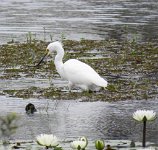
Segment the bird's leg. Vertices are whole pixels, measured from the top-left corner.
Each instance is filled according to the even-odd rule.
[[[94,92],[92,91],[88,89],[89,90],[84,90],[83,93],[84,95],[88,95],[87,96],[92,94]]]
[[[85,93],[89,94],[92,93],[93,93],[93,91],[90,87],[86,86],[84,88]]]
[[[69,81],[68,85],[69,89],[69,92],[71,92],[71,88],[72,88],[74,84],[73,83]]]

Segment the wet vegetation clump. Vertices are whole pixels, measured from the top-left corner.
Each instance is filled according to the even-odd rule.
[[[18,88],[18,83],[16,82],[17,86],[12,87],[7,85],[3,88],[1,88],[0,95],[6,95],[24,98],[29,98],[33,97],[38,98],[42,97],[52,99],[67,99],[65,100],[74,99],[80,99],[83,101],[107,101],[130,100],[153,99],[157,97],[158,93],[158,50],[158,44],[153,42],[149,42],[137,43],[135,40],[131,41],[123,40],[125,41],[109,40],[102,40],[98,41],[81,39],[80,41],[64,40],[63,43],[65,51],[64,62],[71,58],[75,58],[80,60],[88,64],[96,70],[102,77],[106,78],[109,84],[106,90],[102,89],[100,91],[91,93],[87,92],[83,92],[79,89],[76,89],[71,92],[69,92],[67,87],[65,83],[63,85],[56,70],[52,59],[48,58],[38,67],[31,67],[37,64],[41,58],[45,53],[48,42],[40,41],[35,41],[23,43],[11,43],[0,46],[0,71],[1,69],[0,78],[0,82],[4,84],[10,81],[22,80],[22,81],[34,79],[36,80],[36,84],[33,83],[28,85],[24,82],[26,86]],[[43,82],[43,80],[47,82],[47,85]],[[59,80],[61,84],[56,83]]]

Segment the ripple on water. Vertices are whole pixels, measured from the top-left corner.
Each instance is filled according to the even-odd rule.
[[[92,0],[90,1],[77,0],[73,1],[68,0],[55,1],[48,0],[42,1],[37,0],[31,1],[28,0],[20,2],[16,2],[13,0],[6,1],[0,0],[1,3],[0,8],[1,15],[0,34],[1,39],[0,43],[4,43],[10,41],[14,39],[22,41],[26,40],[26,35],[29,31],[35,34],[35,38],[41,39],[45,38],[50,40],[50,35],[52,35],[54,39],[60,38],[63,32],[67,38],[75,40],[79,40],[80,38],[95,39],[116,38],[124,37],[124,33],[119,31],[123,29],[123,25],[128,25],[129,29],[129,34],[134,36],[139,34],[141,38],[140,40],[145,40],[151,38],[157,37],[157,9],[158,5],[157,0],[149,0],[151,1],[142,0],[141,3],[139,1],[131,0],[126,1],[122,0],[117,1],[115,0],[108,1],[102,0],[96,2]],[[43,37],[43,33],[44,31],[43,26],[46,30],[46,37]]]
[[[80,102],[80,100],[73,100],[69,101],[52,99],[53,100],[41,99],[24,99],[0,96],[0,103],[1,107],[0,112],[3,116],[4,115],[10,112],[17,112],[18,115],[20,115],[20,119],[19,124],[22,124],[23,126],[19,128],[17,132],[13,137],[16,139],[22,139],[26,140],[30,139],[34,139],[36,135],[43,133],[53,133],[62,139],[70,140],[75,137],[86,135],[90,140],[95,140],[101,138],[106,140],[127,139],[131,140],[132,139],[136,141],[141,141],[142,136],[141,133],[142,128],[141,124],[136,123],[132,118],[132,113],[138,109],[152,109],[158,113],[158,107],[157,109],[158,101],[154,100],[149,101],[145,100],[137,101],[121,101],[116,103],[114,102],[111,103],[107,102]],[[157,143],[158,135],[158,125],[157,127],[158,119],[156,121],[148,124],[147,141]],[[30,102],[34,104],[38,111],[32,116],[26,115],[25,110],[25,106]],[[25,134],[21,133],[25,132]]]

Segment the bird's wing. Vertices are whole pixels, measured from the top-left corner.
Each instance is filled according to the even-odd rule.
[[[78,60],[74,59],[71,59],[65,62],[63,68],[64,66],[64,72],[67,79],[68,80],[74,83],[90,84],[94,84],[100,86],[106,87],[107,85],[107,81],[106,81],[101,77],[99,75],[95,70],[88,65]]]

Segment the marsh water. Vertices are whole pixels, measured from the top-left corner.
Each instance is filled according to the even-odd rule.
[[[112,0],[108,1],[102,0],[97,1],[95,0],[59,0],[44,0],[46,1],[38,0],[11,0],[3,1],[5,0],[0,0],[0,42],[5,43],[12,40],[19,41],[26,41],[26,35],[30,32],[35,36],[34,38],[45,40],[51,40],[60,39],[61,35],[69,39],[73,39],[78,40],[81,38],[90,39],[100,39],[115,38],[119,39],[124,38],[126,33],[128,32],[128,38],[136,38],[139,40],[146,40],[155,39],[158,33],[158,4],[157,0],[117,0]]]
[[[32,38],[35,38],[50,41],[52,37],[52,40],[59,39],[63,36],[69,39],[78,40],[82,38],[89,39],[97,39],[95,40],[113,38],[119,39],[126,38],[136,38],[141,41],[145,41],[156,38],[158,34],[158,4],[157,0],[140,0],[112,0],[108,1],[100,0],[99,1],[93,0],[53,0],[47,0],[43,1],[39,0],[15,0],[8,0],[6,1],[0,0],[0,43],[5,43],[13,39],[16,41],[26,41],[28,31],[33,34]],[[79,98],[72,100],[59,99],[53,98],[49,99],[39,98],[19,98],[13,95],[6,94],[2,94],[4,90],[24,90],[32,87],[47,88],[51,87],[50,80],[44,77],[43,78],[35,77],[27,77],[27,75],[21,73],[19,78],[0,79],[0,91],[2,95],[0,97],[0,114],[5,115],[10,112],[16,112],[20,117],[19,124],[20,126],[16,133],[10,138],[14,139],[29,140],[34,140],[37,135],[43,133],[52,133],[59,137],[63,141],[70,141],[75,139],[79,136],[86,136],[92,141],[101,138],[107,140],[115,140],[119,139],[123,140],[127,140],[141,141],[142,137],[142,124],[135,122],[132,118],[132,113],[138,109],[151,109],[158,113],[158,99],[156,95],[154,99],[146,100],[130,100],[114,102],[102,102],[98,99],[94,102],[83,102],[84,97]],[[158,144],[158,118],[156,121],[147,124],[147,141],[153,142]],[[35,104],[37,111],[34,115],[28,116],[25,112],[25,106],[29,103]],[[54,86],[63,89],[67,83],[62,81],[57,74],[57,76],[53,81]],[[0,68],[0,77],[5,74],[4,68]],[[67,90],[60,91],[67,94]]]
[[[158,102],[155,100],[149,100],[151,101],[144,100],[138,101],[134,100],[128,101],[110,102],[82,102],[82,99],[73,100],[69,100],[41,99],[24,99],[2,96],[0,98],[0,103],[1,107],[0,111],[1,115],[5,115],[9,112],[16,112],[20,117],[19,124],[20,126],[15,135],[13,135],[11,139],[26,140],[34,140],[37,135],[43,133],[52,133],[59,137],[63,141],[67,142],[73,140],[77,137],[81,136],[86,135],[91,142],[97,139],[114,140],[128,140],[141,141],[142,137],[142,124],[136,122],[132,119],[132,115],[135,110],[140,109],[152,109],[158,112],[158,107],[157,109]],[[157,132],[158,132],[157,126],[158,120],[147,124],[147,141],[157,143],[158,136]],[[24,110],[26,105],[31,102],[37,107],[37,112],[33,115],[27,115]]]

